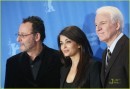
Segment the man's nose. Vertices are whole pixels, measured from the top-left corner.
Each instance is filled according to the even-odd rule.
[[[96,28],[97,31],[100,31],[102,29],[100,25],[99,24]]]
[[[21,39],[19,35],[16,40],[19,42],[21,41]]]

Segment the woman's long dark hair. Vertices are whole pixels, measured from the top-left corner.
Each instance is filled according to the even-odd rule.
[[[60,44],[60,35],[63,35],[70,39],[74,41],[81,46],[80,54],[80,58],[79,62],[77,66],[77,72],[76,76],[74,80],[74,86],[77,87],[82,87],[86,79],[84,79],[86,69],[89,64],[89,62],[91,58],[93,55],[93,53],[91,47],[85,34],[84,33],[79,27],[75,26],[69,26],[65,28],[64,28],[60,33],[58,37],[58,44],[60,51],[63,60],[62,60],[65,65],[68,65],[69,62],[71,65],[70,58],[67,57],[67,58],[64,57],[62,51],[61,53]]]

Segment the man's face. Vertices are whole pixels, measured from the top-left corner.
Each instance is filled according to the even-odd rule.
[[[95,20],[96,28],[96,32],[101,42],[102,41],[108,43],[108,44],[112,42],[115,37],[117,33],[117,30],[120,30],[116,28],[117,26],[117,24],[113,23],[111,19],[111,17],[109,13],[99,13],[101,14],[97,14]]]
[[[32,31],[32,23],[28,22],[24,23],[22,23],[19,28],[19,30],[17,40],[20,44],[20,50],[23,51],[29,52],[30,51],[34,48],[36,44],[35,37]]]

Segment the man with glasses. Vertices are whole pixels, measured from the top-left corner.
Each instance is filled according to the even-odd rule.
[[[59,56],[58,51],[57,51],[46,46],[43,42],[45,38],[45,28],[42,19],[36,16],[30,16],[32,17],[25,18],[19,28],[17,40],[20,44],[20,49],[22,52],[11,57],[7,60],[6,69],[5,84],[5,88],[51,88],[51,87],[55,88],[59,87],[60,79],[60,65],[61,65]]]

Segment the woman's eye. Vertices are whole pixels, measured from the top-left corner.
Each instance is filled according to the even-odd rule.
[[[63,43],[60,43],[61,46]]]
[[[67,41],[66,43],[71,43],[71,41]]]

